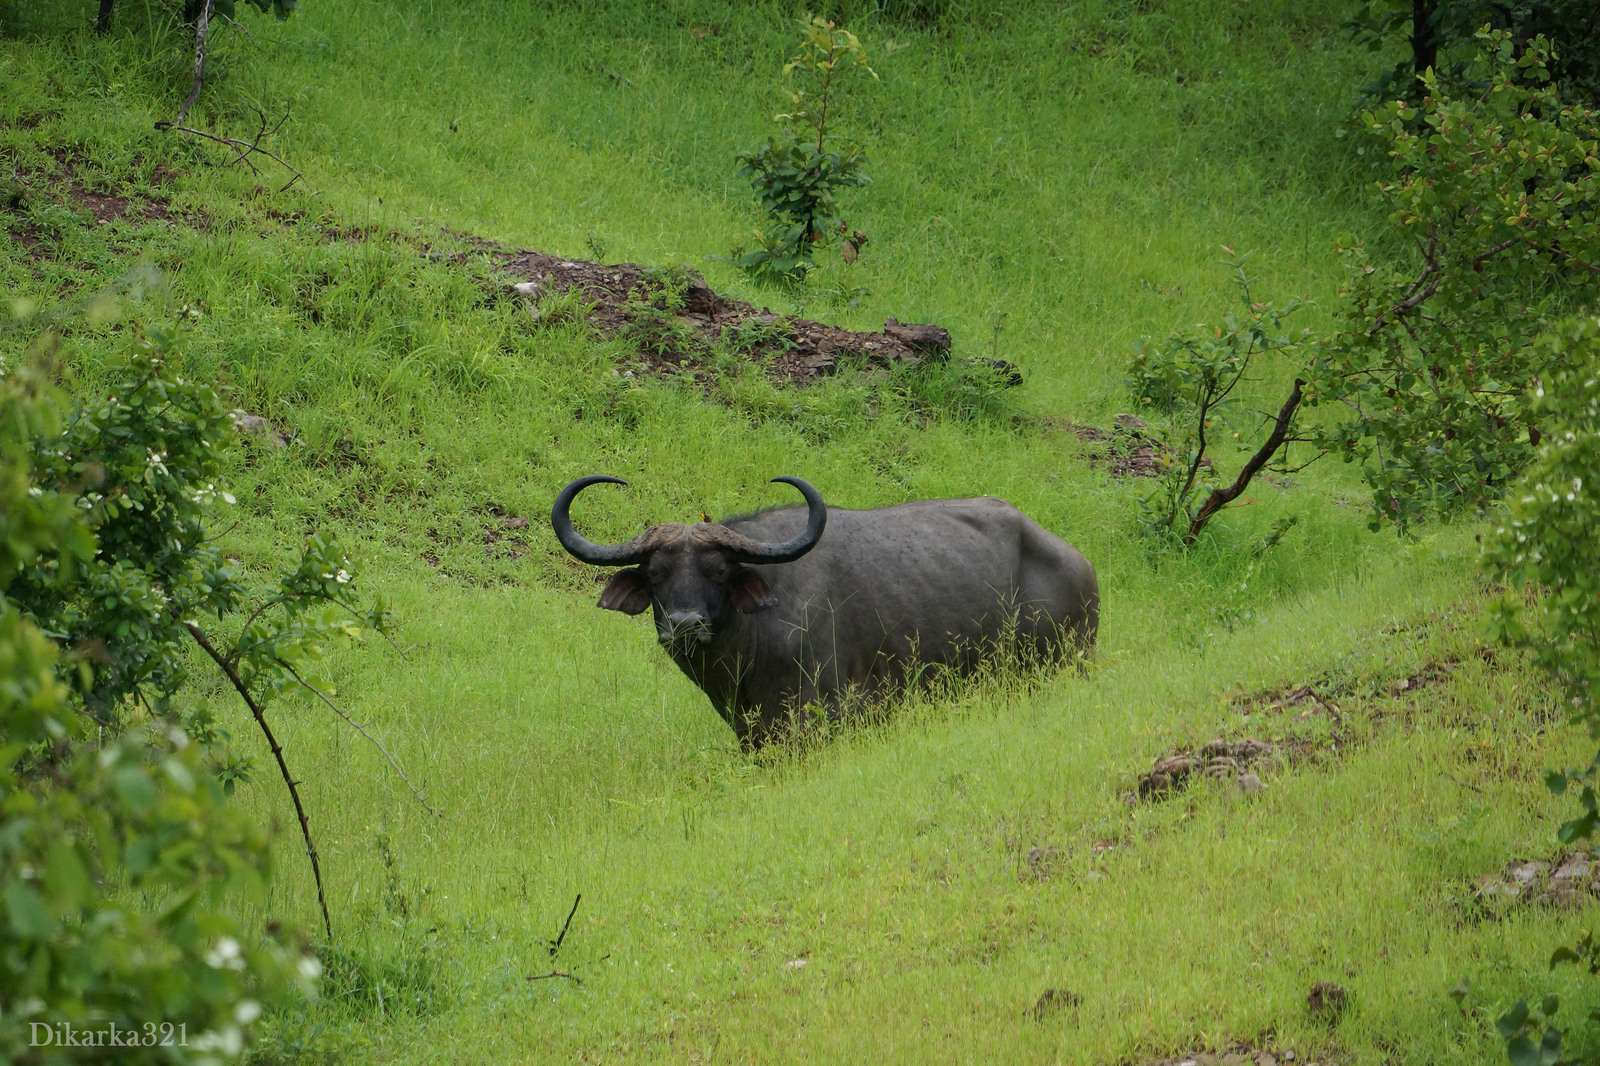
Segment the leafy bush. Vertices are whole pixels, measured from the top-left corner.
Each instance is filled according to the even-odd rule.
[[[119,1049],[109,1056],[123,1063],[217,1061],[240,1053],[250,1024],[294,982],[309,991],[319,965],[274,926],[261,941],[246,936],[217,905],[222,892],[259,883],[270,858],[265,834],[225,807],[222,788],[207,770],[199,746],[168,721],[151,720],[99,747],[92,742],[93,720],[71,708],[69,688],[57,677],[58,647],[6,597],[0,599],[0,869],[0,1051],[8,1061],[67,1061],[66,1036]],[[0,377],[0,574],[14,575],[37,566],[41,554],[54,558],[56,578],[64,582],[95,564],[95,540],[73,498],[33,483],[32,456],[37,438],[52,439],[61,429],[56,401],[31,369]]]
[[[72,650],[62,669],[80,701],[102,724],[120,725],[133,707],[157,716],[170,713],[172,699],[189,675],[187,652],[192,641],[217,653],[261,708],[283,692],[299,688],[324,697],[333,693],[319,666],[325,645],[351,641],[388,625],[383,604],[359,611],[351,562],[330,537],[311,535],[295,567],[269,589],[250,589],[213,543],[205,525],[215,506],[235,501],[217,485],[225,451],[235,440],[232,416],[212,386],[181,374],[178,342],[194,313],[186,310],[174,324],[134,327],[130,352],[112,367],[106,394],[75,403],[61,426],[35,436],[28,473],[40,495],[77,514],[95,537],[95,551],[79,556],[46,548],[0,575],[0,591],[53,639]],[[217,644],[198,622],[207,615],[220,620],[251,605],[253,612],[236,642]],[[55,342],[47,336],[35,351],[49,350]]]
[[[1529,413],[1544,429],[1535,462],[1511,495],[1510,516],[1486,546],[1484,558],[1491,570],[1516,589],[1529,588],[1539,591],[1531,616],[1518,595],[1508,595],[1498,603],[1491,629],[1492,638],[1532,648],[1539,664],[1560,680],[1571,700],[1575,717],[1600,736],[1600,714],[1596,713],[1595,694],[1600,691],[1600,521],[1600,319],[1586,317],[1570,320],[1542,338],[1537,348],[1542,368]],[[1584,835],[1589,835],[1596,823],[1591,820]]]
[[[805,29],[799,52],[784,65],[785,77],[798,71],[804,83],[789,94],[792,110],[775,118],[787,125],[782,135],[771,137],[763,147],[738,154],[739,176],[748,178],[769,221],[759,236],[759,247],[736,258],[739,265],[756,277],[782,281],[800,280],[812,267],[815,248],[825,245],[833,233],[845,234],[849,227],[837,218],[836,191],[871,183],[864,170],[866,155],[863,145],[842,141],[827,131],[837,79],[864,73],[876,77],[856,36],[818,16],[802,21]],[[857,231],[844,238],[845,258],[852,262],[867,238]]]
[[[1422,109],[1397,101],[1366,121],[1390,146],[1395,176],[1378,187],[1391,209],[1396,238],[1417,252],[1388,263],[1371,263],[1361,245],[1345,244],[1352,272],[1339,315],[1343,323],[1312,362],[1307,404],[1334,403],[1355,413],[1323,431],[1321,444],[1350,461],[1361,461],[1373,493],[1373,528],[1388,520],[1403,528],[1424,516],[1495,498],[1534,455],[1541,433],[1527,411],[1534,378],[1540,369],[1533,343],[1549,321],[1600,293],[1600,112],[1563,103],[1547,81],[1548,44],[1540,38],[1519,51],[1509,33],[1480,34],[1492,72],[1488,89],[1469,98],[1451,98],[1431,75]]]
[[[1490,636],[1505,644],[1531,649],[1537,663],[1560,681],[1571,702],[1572,719],[1600,737],[1595,695],[1600,691],[1600,575],[1594,562],[1600,558],[1600,379],[1600,320],[1588,316],[1566,321],[1538,341],[1541,370],[1528,411],[1545,430],[1533,464],[1512,493],[1509,518],[1486,543],[1482,560],[1491,573],[1511,586],[1491,611]],[[1519,1065],[1557,1063],[1566,1033],[1553,1023],[1560,1000],[1548,995],[1531,1014],[1526,999],[1518,1002],[1498,1020],[1511,1062]],[[1599,754],[1585,769],[1549,772],[1545,782],[1558,795],[1577,785],[1580,813],[1560,826],[1557,837],[1566,844],[1593,837],[1600,825],[1595,786]],[[1600,950],[1589,933],[1573,947],[1557,948],[1549,965],[1582,964],[1593,974],[1600,973]],[[1600,1025],[1599,1011],[1586,1020],[1590,1028]]]

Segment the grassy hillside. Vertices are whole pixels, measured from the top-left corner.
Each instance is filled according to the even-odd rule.
[[[1336,135],[1373,58],[1344,41],[1341,4],[1157,2],[972,6],[928,27],[866,16],[853,22],[880,76],[844,102],[844,122],[871,145],[873,185],[849,195],[847,216],[873,238],[853,268],[832,261],[799,293],[756,289],[719,259],[759,221],[731,159],[768,132],[797,11],[761,3],[499,5],[313,1],[286,24],[247,18],[248,36],[223,33],[193,122],[235,136],[289,110],[272,146],[306,175],[227,168],[223,150],[152,131],[186,91],[184,41],[125,4],[109,39],[60,28],[90,11],[11,12],[0,48],[0,278],[14,301],[0,355],[14,360],[44,315],[76,341],[71,387],[92,392],[132,318],[195,307],[186,365],[293,435],[287,448],[241,444],[231,476],[240,511],[221,543],[247,567],[264,574],[315,528],[334,529],[400,613],[402,647],[349,654],[337,667],[342,695],[445,812],[431,818],[361,739],[308,704],[276,712],[318,833],[336,930],[325,1002],[274,1020],[264,1061],[1145,1061],[1242,1040],[1320,1062],[1499,1061],[1492,1016],[1523,993],[1558,989],[1575,1017],[1600,996],[1544,969],[1551,945],[1582,930],[1587,911],[1481,904],[1472,885],[1514,857],[1548,856],[1557,811],[1537,771],[1582,755],[1580,739],[1552,725],[1553,695],[1512,656],[1482,653],[1472,524],[1429,530],[1411,543],[1368,533],[1360,480],[1334,465],[1255,487],[1187,557],[1153,553],[1138,537],[1139,482],[1114,479],[1071,430],[1129,409],[1120,364],[1133,339],[1218,315],[1229,298],[1220,247],[1256,248],[1263,296],[1312,295],[1322,324],[1340,283],[1332,239],[1377,232],[1358,160]],[[1009,498],[1096,563],[1105,600],[1099,654],[1089,678],[992,678],[916,701],[887,723],[753,758],[656,647],[645,622],[594,609],[595,574],[565,559],[543,519],[559,486],[592,471],[630,480],[584,497],[577,520],[592,537],[619,539],[642,524],[788,501],[769,477],[797,473],[844,507],[983,493]],[[1023,368],[1023,387],[997,391],[944,368],[882,376],[857,369],[800,390],[727,359],[711,385],[636,375],[627,343],[532,320],[469,236],[565,255],[698,268],[720,292],[861,329],[897,318],[949,327],[959,355],[999,356]],[[1259,797],[1206,781],[1163,803],[1124,800],[1155,757],[1221,736],[1272,739],[1296,757],[1265,768]],[[315,902],[281,784],[262,774],[238,800],[283,827],[271,897],[240,902],[250,916],[315,924]],[[1333,1023],[1311,1016],[1304,997],[1317,980],[1346,986],[1352,1005]],[[249,748],[248,721],[219,689],[198,690]],[[1033,1014],[1047,988],[1082,996],[1076,1008]],[[122,319],[83,314],[103,291],[120,293]],[[1301,522],[1270,551],[1260,540],[1285,515]],[[1309,683],[1332,704],[1272,700]],[[1447,994],[1464,977],[1476,987],[1464,1016]],[[581,892],[558,957],[548,949]]]

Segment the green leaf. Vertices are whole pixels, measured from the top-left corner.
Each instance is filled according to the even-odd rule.
[[[1540,1054],[1538,1050],[1530,1039],[1524,1036],[1518,1036],[1507,1041],[1507,1059],[1515,1066],[1543,1066]]]
[[[135,812],[142,812],[150,807],[156,800],[156,790],[148,775],[142,767],[132,766],[118,770],[113,779],[114,786],[119,797],[128,808]]]
[[[1560,1059],[1560,1050],[1563,1034],[1553,1026],[1546,1030],[1540,1045],[1540,1059],[1542,1066],[1556,1066]]]
[[[1525,1000],[1520,1000],[1504,1014],[1498,1018],[1496,1023],[1497,1029],[1503,1039],[1510,1041],[1524,1026],[1529,1015],[1529,1010]]]
[[[40,896],[35,890],[20,879],[14,879],[6,885],[3,896],[12,930],[22,939],[37,940],[49,936],[55,927]]]
[[[94,887],[85,870],[74,846],[66,840],[57,840],[51,848],[44,875],[45,886],[51,895],[75,907],[87,906],[94,899]]]

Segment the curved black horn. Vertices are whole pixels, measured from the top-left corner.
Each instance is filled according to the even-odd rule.
[[[807,482],[797,477],[782,476],[772,479],[773,483],[786,483],[798,489],[806,501],[808,508],[807,524],[803,532],[789,541],[778,544],[761,544],[740,536],[737,543],[728,545],[730,552],[739,562],[756,563],[782,563],[794,561],[815,547],[823,533],[827,522],[827,508],[820,494]]]
[[[551,524],[560,543],[571,555],[583,562],[596,565],[628,566],[643,562],[649,553],[644,534],[624,543],[613,545],[597,545],[584,538],[573,529],[569,511],[573,499],[587,486],[597,483],[628,484],[621,479],[606,475],[592,475],[577,479],[564,488],[555,500],[551,514]]]

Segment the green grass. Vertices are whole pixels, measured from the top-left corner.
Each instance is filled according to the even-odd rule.
[[[1516,856],[1550,853],[1559,806],[1539,783],[1539,768],[1584,757],[1580,739],[1547,723],[1553,696],[1514,659],[1477,660],[1479,591],[1470,522],[1405,543],[1365,531],[1364,491],[1349,469],[1320,464],[1223,515],[1189,556],[1151,555],[1136,533],[1139,493],[1088,464],[1066,421],[1104,423],[1127,406],[1120,365],[1134,338],[1216,316],[1231,297],[1219,247],[1259,248],[1260,295],[1312,294],[1324,325],[1340,279],[1332,238],[1380,232],[1338,128],[1374,60],[1339,35],[1340,5],[1160,3],[964,7],[931,30],[868,17],[854,22],[881,77],[846,102],[846,122],[871,144],[873,185],[846,200],[850,220],[873,238],[854,268],[833,261],[799,294],[756,289],[717,259],[758,222],[731,158],[764,135],[793,28],[787,7],[680,1],[649,5],[310,4],[285,25],[249,18],[249,40],[222,36],[195,122],[234,133],[252,130],[251,104],[294,116],[273,143],[307,178],[223,169],[221,153],[150,130],[182,97],[183,45],[124,4],[125,29],[106,41],[59,31],[0,41],[0,179],[23,194],[0,222],[43,243],[0,248],[0,282],[73,334],[73,388],[92,391],[125,329],[81,320],[83,303],[145,261],[165,282],[123,305],[130,316],[197,306],[187,365],[295,434],[287,449],[242,446],[232,475],[241,518],[222,545],[263,575],[316,527],[336,530],[398,609],[407,656],[379,646],[338,663],[341,692],[445,813],[432,819],[362,740],[309,705],[275,711],[314,819],[336,929],[326,1003],[277,1019],[267,1055],[312,1061],[331,1048],[350,1062],[607,1061],[1138,1061],[1237,1037],[1354,1062],[1498,1061],[1491,1016],[1523,993],[1558,989],[1576,1018],[1600,996],[1543,964],[1589,913],[1475,909],[1470,882]],[[785,499],[767,479],[795,472],[846,507],[985,493],[1005,497],[1082,549],[1098,568],[1105,606],[1098,662],[1089,678],[989,679],[806,748],[751,758],[635,620],[593,609],[594,575],[564,558],[542,519],[560,485],[590,471],[616,473],[631,487],[587,494],[578,521],[596,537]],[[701,268],[719,291],[862,329],[891,316],[950,327],[959,353],[1005,357],[1028,375],[1021,390],[970,395],[951,371],[880,379],[855,371],[801,392],[729,366],[713,388],[623,378],[625,346],[530,322],[481,261],[430,262],[421,251],[465,247],[454,232],[567,255]],[[1326,719],[1241,718],[1233,697],[1326,676],[1345,687],[1346,738],[1338,756],[1274,771],[1254,802],[1205,785],[1168,802],[1130,807],[1120,797],[1157,755],[1225,733],[1328,738]],[[239,800],[282,828],[271,895],[240,907],[314,927],[316,907],[280,784],[263,774]],[[160,197],[175,221],[98,225],[64,199],[68,177],[88,191]],[[1303,997],[1318,979],[1349,986],[1354,1008],[1332,1029],[1311,1021]],[[1448,654],[1464,660],[1448,682],[1402,700],[1387,685]],[[1084,996],[1077,1013],[1035,1022],[1025,1012],[1052,986]],[[191,694],[226,709],[242,747],[255,750],[248,725],[219,686]],[[1031,846],[1065,849],[1051,878],[1024,877]],[[1253,550],[1280,516],[1302,520],[1276,549]],[[1465,1018],[1446,994],[1463,977],[1479,986]],[[583,893],[557,964],[546,947]],[[10,327],[0,355],[17,358],[31,328]],[[558,965],[584,980],[525,980]],[[1276,408],[1274,367],[1254,399]],[[529,517],[527,530],[504,530],[499,511]]]

